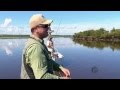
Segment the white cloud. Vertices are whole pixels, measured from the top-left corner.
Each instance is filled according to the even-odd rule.
[[[30,30],[27,29],[29,29],[28,26],[16,26],[12,24],[12,20],[13,21],[11,18],[6,18],[4,21],[4,23],[0,24],[0,34],[21,34],[19,35],[24,34],[30,34]]]
[[[51,27],[53,31],[54,29],[53,35],[57,34],[58,35],[73,35],[75,33],[82,31],[93,29],[105,28],[106,30],[110,30],[114,27],[116,28],[120,28],[120,22],[118,21],[112,21],[114,22],[110,21],[105,21],[101,23],[99,23],[101,22],[97,23],[83,22],[71,24],[63,24],[57,25],[53,24]],[[21,34],[19,35],[25,34],[29,34],[31,33],[30,30],[29,26],[16,26],[12,24],[12,21],[14,21],[10,18],[6,18],[2,24],[0,24],[0,34]]]
[[[53,28],[54,32],[53,34],[56,34],[61,35],[59,34],[66,35],[73,35],[75,33],[82,31],[93,29],[105,28],[107,30],[111,30],[114,26],[116,28],[120,28],[120,22],[117,22],[113,23],[115,22],[110,23],[112,22],[108,23],[89,23],[85,22],[87,23],[82,22],[84,23],[80,22],[82,23],[70,24],[61,24],[60,26],[56,25],[52,25],[52,30]]]
[[[11,18],[7,18],[5,19],[3,24],[1,24],[1,27],[7,27],[11,24],[12,20]]]

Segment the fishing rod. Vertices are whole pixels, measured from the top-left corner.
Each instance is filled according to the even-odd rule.
[[[58,25],[58,28],[56,29],[57,31],[56,32],[56,36],[59,29],[60,30],[61,18],[60,21]]]
[[[66,75],[62,72],[56,72],[59,76],[64,77]],[[57,36],[58,30],[60,30],[61,20],[62,22],[61,18],[60,21],[58,25],[58,29],[57,27],[56,31],[57,29],[56,34]],[[55,51],[60,54],[58,55],[62,58],[63,58],[63,55],[59,53],[59,52],[54,46]],[[51,33],[55,31],[54,30],[50,30],[50,36],[52,36]],[[70,79],[72,78],[70,76],[66,76]],[[50,27],[50,29],[51,29],[51,28]],[[60,55],[61,55],[62,56],[60,56]]]
[[[55,30],[51,30],[51,28],[49,28],[48,33],[48,35],[49,33],[48,38],[52,37],[52,32],[55,32],[53,31]],[[55,34],[56,36],[59,29],[60,29],[61,19],[60,20],[60,21],[58,25],[58,27],[55,31],[56,32]],[[56,52],[58,52],[58,51],[55,47]],[[53,40],[54,42],[54,38],[52,38]]]

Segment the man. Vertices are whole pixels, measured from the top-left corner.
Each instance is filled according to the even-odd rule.
[[[70,71],[67,69],[58,64],[54,61],[52,59],[47,48],[44,43],[44,40],[43,39],[48,36],[48,31],[52,22],[53,22],[52,20],[48,20],[41,14],[36,14],[31,17],[29,22],[31,30],[32,35],[30,35],[30,37],[27,42],[24,49],[22,57],[22,62],[21,75],[21,79],[69,79],[68,75],[69,77],[70,75]],[[54,71],[60,71],[64,73],[64,76],[61,77],[54,74]]]

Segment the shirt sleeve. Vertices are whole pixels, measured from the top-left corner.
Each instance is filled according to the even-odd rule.
[[[28,52],[27,50],[27,56],[29,60],[29,64],[33,71],[36,79],[44,78],[45,79],[59,79],[60,77],[56,75],[51,74],[46,71],[48,71],[47,60],[40,45],[35,44],[30,47],[32,48],[29,48]]]
[[[53,69],[56,71],[61,71],[61,67],[62,69],[63,67],[64,66],[60,65],[53,60],[52,61],[53,65]]]

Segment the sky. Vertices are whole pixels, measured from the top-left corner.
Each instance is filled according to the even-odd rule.
[[[52,34],[61,35],[73,35],[75,33],[82,31],[93,29],[105,28],[105,29],[110,31],[113,27],[118,29],[119,28],[120,30],[120,11],[0,11],[0,34],[19,34],[21,35],[26,34],[30,34],[29,21],[30,17],[34,14],[43,14],[45,18],[54,20],[51,26],[52,30],[54,30],[54,33]]]

